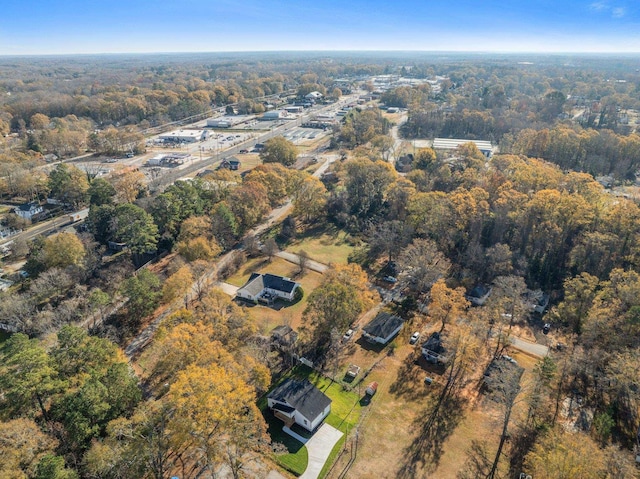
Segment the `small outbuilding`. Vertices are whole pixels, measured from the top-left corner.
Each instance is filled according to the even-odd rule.
[[[237,171],[241,166],[241,163],[239,159],[233,156],[232,157],[226,158],[221,162],[220,166],[221,168],[225,168],[233,171]]]
[[[394,337],[399,333],[403,325],[403,320],[398,316],[385,312],[380,312],[375,318],[364,327],[362,336],[369,342],[385,345]]]

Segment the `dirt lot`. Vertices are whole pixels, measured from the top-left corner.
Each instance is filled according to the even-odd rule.
[[[379,351],[363,348],[356,337],[345,363],[354,362],[364,369],[378,363],[363,382],[362,390],[371,380],[379,383],[378,391],[369,405],[363,408],[363,419],[358,429],[358,439],[356,459],[344,477],[401,479],[422,478],[454,479],[463,467],[473,440],[484,441],[492,452],[496,450],[501,422],[501,410],[496,404],[477,394],[475,386],[482,373],[483,365],[474,373],[474,380],[459,399],[446,405],[444,412],[432,428],[425,428],[432,406],[438,395],[443,382],[438,369],[425,369],[425,365],[414,361],[419,352],[407,343],[410,331],[402,331],[395,341],[398,346],[393,355],[387,355],[389,347]],[[526,369],[521,383],[525,389],[536,361],[528,356],[511,353],[513,357]],[[343,454],[328,477],[336,478],[345,470],[351,454]],[[513,411],[514,422],[525,412],[526,406],[523,400]],[[427,376],[433,377],[434,383],[430,386],[426,386],[423,379]],[[355,449],[355,435],[351,436],[348,446]]]

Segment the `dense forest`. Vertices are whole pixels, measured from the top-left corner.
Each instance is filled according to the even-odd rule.
[[[495,386],[505,425],[498,446],[475,442],[458,477],[515,477],[523,468],[553,479],[558,450],[581,450],[567,456],[577,477],[625,478],[638,476],[631,457],[640,425],[640,205],[633,198],[614,194],[594,179],[609,174],[613,185],[634,186],[640,162],[640,143],[635,122],[640,105],[640,80],[632,58],[534,57],[525,62],[516,57],[360,56],[346,54],[303,57],[274,54],[0,59],[0,196],[8,201],[50,199],[90,211],[83,230],[15,241],[6,263],[23,261],[26,279],[0,295],[0,322],[13,331],[0,345],[0,476],[19,478],[219,477],[260,477],[250,464],[272,460],[284,446],[270,440],[259,399],[290,370],[291,351],[276,351],[249,308],[212,286],[257,257],[268,264],[302,235],[327,227],[349,238],[348,264],[330,264],[313,291],[304,292],[306,302],[294,354],[310,358],[329,377],[345,353],[341,334],[381,301],[372,285],[391,275],[400,296],[393,310],[418,331],[432,324],[454,357],[444,368],[432,419],[476,390],[486,364],[501,359],[515,330],[538,330],[546,322],[560,338],[532,370],[537,386],[526,394],[523,420],[509,417],[521,389],[511,384]],[[265,95],[302,95],[316,89],[335,99],[350,92],[376,94],[376,75],[426,81],[385,90],[368,105],[354,108],[331,130],[331,164],[322,176],[293,167],[299,149],[280,136],[267,141],[258,166],[241,174],[222,169],[151,192],[141,171],[123,166],[104,178],[65,162],[44,168],[46,154],[68,157],[80,153],[142,151],[148,129],[234,104],[240,113],[263,111]],[[500,148],[489,160],[470,142],[449,153],[411,146],[412,140],[437,137],[490,140]],[[589,428],[569,433],[562,426],[562,400],[578,396],[593,413]],[[487,306],[472,308],[464,295],[480,283],[494,289]],[[552,300],[544,317],[532,312],[526,298],[533,291],[544,291]],[[290,201],[290,214],[257,237],[251,230]],[[134,340],[157,317],[154,339],[140,345]],[[404,124],[379,106],[407,109]],[[314,251],[298,251],[301,276]],[[8,214],[4,221],[11,227],[28,227],[27,222]],[[401,173],[394,163],[402,157],[408,161]],[[160,255],[167,260],[161,270],[153,265]],[[425,438],[431,434],[432,420],[425,422]],[[126,250],[113,253],[113,245],[126,245]]]

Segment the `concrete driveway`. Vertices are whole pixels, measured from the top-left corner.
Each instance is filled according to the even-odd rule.
[[[342,437],[343,433],[325,422],[313,435],[310,439],[305,440],[285,427],[283,430],[298,440],[303,439],[301,442],[305,444],[308,454],[308,464],[306,469],[299,479],[317,479],[334,446],[339,440]]]
[[[512,347],[519,350],[531,355],[542,358],[547,356],[549,349],[547,346],[536,343],[512,336],[510,339]]]
[[[232,297],[235,297],[238,289],[240,289],[238,287],[225,282],[220,282],[216,284],[222,291]]]

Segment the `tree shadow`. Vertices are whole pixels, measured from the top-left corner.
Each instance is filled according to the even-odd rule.
[[[430,394],[436,386],[434,384],[431,388],[424,383],[424,377],[438,378],[442,376],[445,370],[444,366],[428,363],[420,353],[416,351],[407,357],[399,369],[396,379],[390,388],[390,392],[399,397],[403,396],[409,399],[416,399]]]
[[[454,393],[448,392],[442,394],[437,402],[432,406],[426,409],[414,422],[415,437],[412,443],[405,449],[404,460],[401,464],[396,475],[397,479],[412,479],[419,476],[423,471],[432,472],[436,469],[443,454],[443,445],[464,417],[464,410],[467,400]]]

